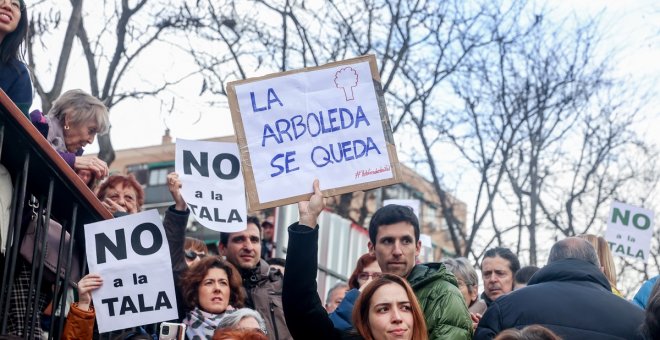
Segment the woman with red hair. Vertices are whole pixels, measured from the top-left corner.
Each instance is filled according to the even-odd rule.
[[[350,290],[345,295],[342,301],[333,312],[329,314],[335,328],[342,330],[349,330],[353,328],[352,321],[352,315],[353,307],[360,293],[360,288],[370,281],[379,278],[382,274],[374,253],[366,253],[359,258],[353,272],[348,281]]]
[[[141,211],[141,208],[144,203],[144,192],[142,187],[132,175],[119,175],[109,176],[99,187],[97,193],[97,198],[101,201],[102,205],[116,217],[128,214],[133,214]]]

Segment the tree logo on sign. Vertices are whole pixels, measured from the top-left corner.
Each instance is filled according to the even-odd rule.
[[[334,80],[336,87],[343,89],[345,95],[346,101],[354,100],[353,88],[357,86],[358,82],[358,75],[357,71],[350,67],[346,67],[336,72]]]

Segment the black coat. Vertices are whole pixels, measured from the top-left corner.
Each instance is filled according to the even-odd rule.
[[[565,340],[576,339],[642,339],[639,330],[644,318],[643,311],[624,299],[613,294],[606,278],[596,266],[585,261],[574,259],[565,259],[548,264],[532,277],[527,287],[512,292],[499,298],[489,306],[478,326],[474,339],[491,339],[504,330],[510,328],[520,329],[533,324],[538,324],[550,329]]]
[[[282,295],[283,308],[287,326],[294,339],[336,340],[341,339],[362,339],[353,331],[341,331],[335,328],[317,293],[317,284],[316,280],[318,268],[318,226],[313,229],[296,223],[289,227],[289,238]]]

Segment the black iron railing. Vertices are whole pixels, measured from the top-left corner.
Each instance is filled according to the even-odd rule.
[[[0,336],[7,333],[7,321],[11,313],[16,313],[10,307],[10,298],[20,256],[19,252],[20,242],[25,232],[24,217],[33,214],[37,215],[37,224],[30,276],[28,303],[25,318],[31,326],[42,311],[38,308],[38,295],[44,279],[44,265],[47,230],[51,218],[63,225],[59,247],[56,274],[64,267],[64,277],[55,280],[53,294],[53,316],[58,309],[60,318],[52,318],[48,338],[58,338],[63,327],[66,289],[71,274],[72,258],[75,254],[81,260],[79,269],[84,272],[86,265],[85,257],[83,225],[112,217],[74,172],[1,89],[0,91],[0,162],[10,172],[13,185],[11,211],[7,235],[0,241],[7,247],[0,263],[2,278],[0,289]],[[27,327],[23,335],[26,340],[34,338],[35,327]],[[64,235],[65,229],[70,234],[72,241],[65,248]]]

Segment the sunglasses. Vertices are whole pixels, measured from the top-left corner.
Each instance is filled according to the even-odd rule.
[[[368,280],[370,277],[374,279],[378,279],[378,278],[382,277],[383,274],[379,272],[370,273],[368,272],[362,272],[357,275],[359,280]]]
[[[185,257],[190,260],[195,260],[198,256],[200,259],[205,257],[207,255],[204,253],[196,253],[196,252],[192,250],[189,250],[185,251]]]

